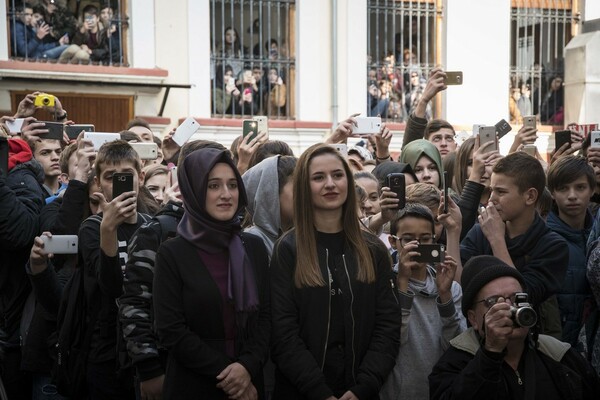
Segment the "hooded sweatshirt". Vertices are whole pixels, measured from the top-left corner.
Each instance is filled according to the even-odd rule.
[[[244,230],[262,238],[269,254],[272,254],[274,245],[280,234],[281,228],[278,171],[277,167],[279,156],[274,156],[266,159],[248,170],[242,177],[246,190],[248,201],[247,210],[252,217],[252,226]]]
[[[429,141],[422,139],[418,139],[409,143],[403,148],[399,162],[409,164],[414,172],[419,159],[424,155],[428,156],[437,166],[439,173],[439,189],[443,189],[444,182],[443,181],[443,165],[441,156],[437,148]]]

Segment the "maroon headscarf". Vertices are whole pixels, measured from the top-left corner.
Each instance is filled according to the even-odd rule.
[[[210,148],[204,148],[195,151],[188,155],[178,169],[178,180],[184,206],[184,215],[178,226],[177,231],[180,236],[196,247],[208,253],[217,253],[227,248],[229,252],[228,297],[233,302],[236,313],[246,313],[258,310],[258,292],[254,271],[247,255],[241,239],[240,233],[242,229],[239,215],[247,203],[246,194],[242,179],[232,160],[226,151]],[[211,217],[206,210],[206,197],[209,173],[217,163],[225,163],[231,167],[238,183],[239,196],[237,209],[233,218],[228,221],[219,221]]]

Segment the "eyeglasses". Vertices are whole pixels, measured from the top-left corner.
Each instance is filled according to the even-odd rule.
[[[476,301],[473,304],[484,303],[487,308],[490,308],[496,304],[497,304],[499,299],[501,298],[508,299],[510,300],[512,304],[514,304],[516,299],[516,294],[520,292],[516,292],[509,296],[501,295],[494,295],[482,300]]]
[[[395,235],[390,235],[391,237],[397,241],[400,241],[401,246],[403,247],[407,245],[407,244],[416,240],[418,244],[432,244],[435,239],[435,235],[424,235],[420,237],[416,237],[406,236],[399,237]]]

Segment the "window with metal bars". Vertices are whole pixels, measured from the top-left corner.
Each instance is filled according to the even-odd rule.
[[[513,0],[511,12],[511,35],[510,90],[509,107],[511,122],[521,123],[524,116],[536,115],[540,123],[550,125],[562,125],[564,117],[563,87],[564,69],[564,48],[572,37],[573,16],[578,14],[572,10],[572,0]]]
[[[125,13],[127,0],[110,0],[89,1],[73,0],[39,1],[7,0],[7,14],[10,58],[14,60],[80,64],[128,66],[127,49],[127,38],[128,18]]]
[[[411,1],[389,0],[368,0],[367,57],[368,63],[367,112],[369,116],[380,116],[385,119],[396,122],[406,121],[420,97],[425,86],[426,79],[436,63],[436,15],[438,8],[436,0],[415,0]],[[433,111],[427,110],[430,117]]]
[[[295,0],[210,0],[211,24],[211,112],[214,117],[244,117],[258,115],[266,115],[270,118],[281,119],[292,119],[294,115],[295,57],[294,41]]]

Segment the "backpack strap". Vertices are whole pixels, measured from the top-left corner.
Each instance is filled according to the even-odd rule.
[[[166,240],[177,236],[177,227],[179,222],[177,218],[173,216],[167,215],[159,215],[154,218],[159,222],[161,230],[161,242],[164,242]]]

